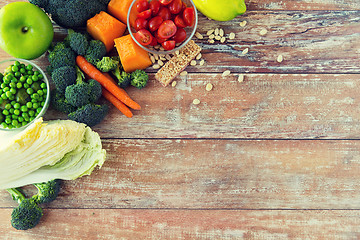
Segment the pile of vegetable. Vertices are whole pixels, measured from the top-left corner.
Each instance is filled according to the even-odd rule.
[[[105,104],[97,104],[102,95],[123,113],[128,117],[132,117],[132,113],[128,107],[138,110],[142,107],[132,100],[123,88],[131,85],[139,89],[145,87],[148,82],[148,76],[146,72],[139,69],[131,73],[125,72],[118,56],[107,56],[106,47],[101,41],[92,39],[85,33],[77,32],[70,29],[66,38],[62,42],[58,42],[49,52],[48,58],[50,63],[48,70],[51,76],[56,89],[51,93],[51,104],[55,109],[64,113],[68,114],[68,119],[87,124],[89,126],[94,126],[102,121],[108,113],[108,106]],[[86,74],[91,79],[85,79]],[[113,79],[117,79],[118,84]]]
[[[59,120],[44,122],[41,117],[23,131],[12,138],[7,144],[0,147],[0,162],[1,166],[0,173],[0,189],[8,189],[14,200],[18,201],[19,206],[13,210],[11,223],[13,227],[20,230],[24,230],[35,227],[38,224],[42,214],[41,204],[50,202],[55,200],[60,190],[60,186],[61,180],[73,180],[85,175],[90,175],[95,168],[103,165],[106,156],[106,152],[102,147],[101,140],[98,134],[89,127],[84,124],[69,120]],[[20,188],[28,185],[33,185],[38,189],[38,193],[26,199]]]
[[[10,129],[14,128],[18,128],[26,125],[30,122],[34,120],[37,115],[41,112],[43,107],[44,107],[47,95],[47,84],[43,81],[44,77],[40,72],[34,69],[32,65],[26,65],[17,61],[16,61],[4,70],[4,74],[0,73],[0,123],[2,127]]]

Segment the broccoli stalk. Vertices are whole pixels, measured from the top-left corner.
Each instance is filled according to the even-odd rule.
[[[108,72],[116,69],[119,64],[119,56],[111,57],[106,56],[101,59],[101,60],[96,62],[96,68],[103,72]]]
[[[143,70],[138,69],[131,73],[131,85],[139,89],[141,89],[145,87],[147,85],[149,78],[146,72]]]
[[[48,203],[54,201],[57,197],[61,187],[61,180],[59,179],[55,179],[47,182],[38,183],[32,184],[38,189],[38,193],[36,195],[32,196],[32,198],[36,203],[40,204],[44,203]]]
[[[25,230],[33,228],[38,224],[40,220],[43,215],[43,211],[41,207],[31,198],[26,198],[22,192],[20,188],[11,188],[6,190],[11,194],[13,199],[19,203],[19,206],[13,209],[11,216],[11,224],[15,229],[20,230]]]

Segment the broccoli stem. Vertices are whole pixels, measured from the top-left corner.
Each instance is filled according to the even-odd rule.
[[[11,197],[12,195],[13,200],[18,202],[19,204],[26,198],[23,192],[20,188],[10,188],[6,190],[10,193]]]

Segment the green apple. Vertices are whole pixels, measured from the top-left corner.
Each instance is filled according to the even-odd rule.
[[[13,2],[6,5],[0,9],[0,47],[6,52],[12,56],[17,58],[21,58],[31,60],[40,57],[49,47],[53,39],[54,31],[51,21],[44,11],[35,5],[28,2]]]

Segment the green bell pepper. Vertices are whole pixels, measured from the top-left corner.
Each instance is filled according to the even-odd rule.
[[[236,17],[237,16],[243,14],[246,10],[246,6],[244,0],[193,0],[194,3],[197,9],[206,16],[214,20],[219,21],[229,21]]]

